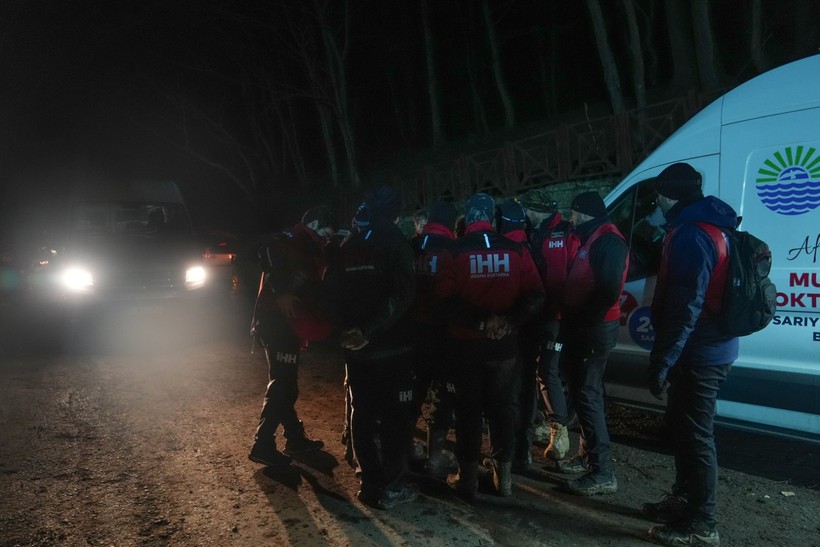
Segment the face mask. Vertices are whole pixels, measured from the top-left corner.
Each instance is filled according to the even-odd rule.
[[[660,206],[661,205],[657,205],[654,211],[649,215],[645,219],[648,224],[653,227],[658,228],[662,227],[666,222],[665,216]]]

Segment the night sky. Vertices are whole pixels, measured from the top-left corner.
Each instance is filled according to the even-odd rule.
[[[204,108],[241,134],[246,126],[238,83],[259,59],[276,59],[277,47],[287,54],[292,46],[277,2],[196,0],[85,1],[5,0],[0,5],[0,192],[3,232],[55,231],[71,182],[88,176],[176,179],[188,196],[198,224],[231,224],[248,206],[221,171],[169,141],[181,111],[173,101],[183,96],[186,104]],[[429,146],[429,121],[419,2],[395,0],[354,0],[347,63],[351,106],[363,173],[401,154],[411,155]],[[502,61],[520,124],[546,123],[550,116],[548,100],[561,112],[583,108],[584,103],[608,104],[591,26],[584,1],[493,0],[492,5],[503,56]],[[486,97],[485,108],[491,130],[503,125],[501,104],[492,88],[487,51],[475,37],[481,35],[479,1],[430,1],[447,138],[451,143],[474,138],[470,101],[464,92],[469,73],[467,58]],[[748,54],[734,55],[743,45],[743,0],[726,0],[716,14],[727,72],[738,81],[750,77]],[[302,145],[313,178],[312,191],[321,190],[327,166],[315,117],[301,111],[296,120],[309,136]],[[624,32],[613,3],[602,1],[612,25],[610,38],[619,57],[627,55]],[[544,97],[538,66],[550,56],[559,81],[550,99]],[[223,160],[219,142],[190,136],[207,159]],[[768,14],[773,44],[790,30],[777,11]],[[661,87],[671,71],[662,57],[654,75]],[[653,29],[660,55],[666,51],[662,29]],[[661,2],[641,1],[637,5],[657,9]],[[628,74],[623,74],[624,90],[628,94]],[[395,109],[404,113],[401,123]]]

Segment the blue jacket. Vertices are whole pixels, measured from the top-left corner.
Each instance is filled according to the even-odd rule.
[[[653,299],[652,316],[655,338],[650,357],[650,367],[662,376],[678,363],[688,366],[705,366],[732,363],[738,356],[738,338],[722,335],[714,317],[704,310],[705,296],[718,256],[715,246],[710,237],[696,222],[706,222],[721,228],[736,228],[738,215],[728,204],[711,195],[692,201],[679,201],[667,214],[669,232],[664,247],[661,270]]]

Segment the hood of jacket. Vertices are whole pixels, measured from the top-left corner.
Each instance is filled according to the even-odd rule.
[[[679,202],[667,213],[668,225],[669,229],[673,229],[685,223],[705,222],[723,228],[735,229],[738,222],[737,214],[731,206],[714,196],[707,196],[692,202]]]

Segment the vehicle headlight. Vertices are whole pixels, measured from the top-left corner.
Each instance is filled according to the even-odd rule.
[[[187,269],[185,275],[185,285],[187,289],[194,289],[204,286],[206,279],[206,274],[205,269],[201,266],[195,266]]]
[[[94,281],[92,273],[88,270],[80,267],[71,267],[64,271],[62,278],[62,282],[65,287],[71,291],[76,292],[88,292],[92,290],[94,285]]]

